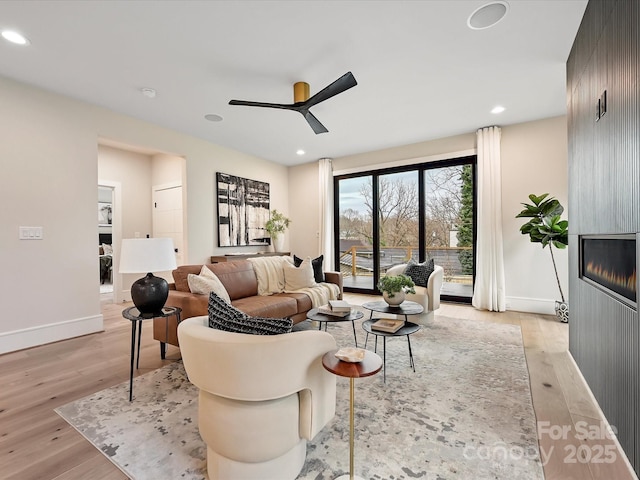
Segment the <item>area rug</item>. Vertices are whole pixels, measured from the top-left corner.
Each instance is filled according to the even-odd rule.
[[[512,325],[488,323],[436,316],[435,320],[410,337],[416,371],[410,368],[406,337],[387,338],[386,383],[381,374],[355,381],[355,473],[363,478],[376,480],[435,479],[544,479],[538,447],[535,421],[520,328]],[[132,479],[206,479],[206,448],[198,433],[197,390],[187,379],[181,361],[134,379],[134,402],[128,402],[128,381],[56,409],[58,413]],[[349,472],[349,380],[338,377],[336,417],[308,444],[306,462],[298,479],[328,480]],[[329,325],[329,331],[336,339],[339,346],[352,346],[354,336],[349,322]],[[366,333],[357,324],[358,342],[363,343]],[[368,348],[373,349],[374,338],[369,335]]]

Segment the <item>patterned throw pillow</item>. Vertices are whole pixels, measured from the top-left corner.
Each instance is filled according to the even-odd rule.
[[[312,265],[314,274],[314,278],[316,283],[321,283],[325,282],[325,278],[323,268],[323,255],[316,258],[311,260]],[[295,267],[299,267],[302,264],[303,260],[295,255],[293,257]]]
[[[230,332],[260,335],[271,335],[282,334],[291,332],[293,323],[291,319],[279,318],[274,318],[252,317],[234,307],[227,303],[213,292],[210,293],[208,308],[209,327],[216,329]]]
[[[410,259],[405,269],[404,274],[409,276],[417,286],[427,287],[427,283],[430,276],[434,271],[434,259],[428,260],[422,263],[418,263],[411,259]]]

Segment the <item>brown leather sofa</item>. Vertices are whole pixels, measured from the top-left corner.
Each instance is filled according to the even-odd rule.
[[[211,264],[206,265],[218,277],[230,296],[232,305],[249,315],[272,318],[291,318],[295,324],[305,320],[306,314],[312,307],[311,299],[304,293],[280,293],[268,296],[258,296],[258,282],[251,262],[244,260],[236,261]],[[203,265],[182,265],[172,272],[174,281],[169,286],[170,290],[166,305],[182,308],[181,319],[199,316],[208,314],[208,295],[191,294],[187,279],[188,274],[199,275]],[[165,318],[154,318],[154,339],[161,341],[161,353],[164,359],[165,342],[179,347],[177,335],[177,322],[175,317],[169,317],[167,326]],[[325,272],[325,281],[340,286],[340,299],[343,289],[341,272]]]

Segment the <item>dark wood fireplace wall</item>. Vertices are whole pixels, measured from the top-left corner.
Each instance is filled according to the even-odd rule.
[[[570,312],[569,328],[570,350],[599,404],[611,425],[616,426],[619,440],[636,472],[640,476],[640,414],[636,411],[640,401],[640,325],[637,308],[581,277],[580,241],[586,236],[631,234],[637,238],[640,230],[640,85],[638,57],[640,53],[640,2],[624,0],[590,0],[567,62],[569,146],[569,186],[570,240],[569,244],[570,292],[569,296]]]

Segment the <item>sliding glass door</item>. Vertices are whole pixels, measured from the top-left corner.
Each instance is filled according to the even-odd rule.
[[[383,275],[391,266],[406,262],[410,258],[419,259],[420,226],[419,201],[419,174],[417,170],[402,172],[378,175],[377,204],[378,217],[377,230],[378,234],[377,265],[378,278]]]
[[[444,268],[444,283],[441,293],[443,299],[470,301],[473,287],[475,227],[475,156],[448,161],[427,163],[415,166],[369,172],[335,178],[336,252],[336,265],[343,273],[345,290],[366,293],[377,293],[375,286],[378,280],[391,266],[406,262],[411,258],[419,262],[431,259]]]
[[[373,212],[373,175],[364,175],[339,180],[335,189],[337,200],[333,203],[338,206],[336,237],[338,241],[334,251],[340,252],[336,257],[341,271],[345,280],[350,288],[365,291],[373,291],[374,287],[373,268],[374,223]]]
[[[444,268],[444,279],[441,295],[458,299],[471,299],[473,291],[474,250],[474,208],[473,165],[467,164],[428,169],[424,171],[425,221],[424,231],[425,259],[434,259],[434,263]]]

